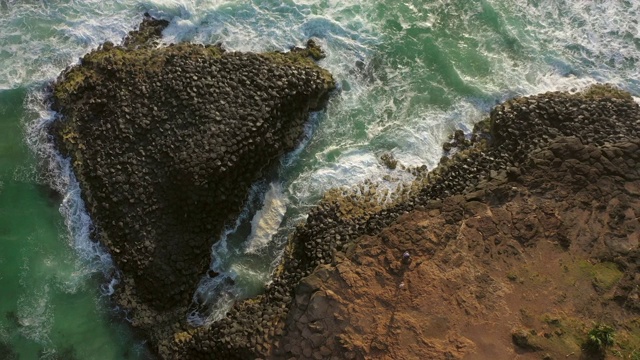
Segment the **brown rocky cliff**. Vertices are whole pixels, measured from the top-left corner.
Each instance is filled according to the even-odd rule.
[[[381,226],[370,230],[376,215],[366,215],[366,234],[354,236],[334,254],[334,260],[320,263],[309,277],[304,278],[296,288],[283,335],[277,344],[273,359],[553,359],[628,358],[640,355],[638,244],[640,235],[640,150],[638,106],[627,97],[625,101],[598,94],[598,87],[579,97],[560,94],[514,100],[495,109],[491,117],[496,144],[484,153],[498,159],[508,148],[507,161],[458,192],[420,200],[418,195],[409,196],[407,202],[416,204]],[[603,352],[587,348],[588,333],[600,323],[613,328],[615,343]],[[557,96],[567,98],[569,112],[550,105],[538,115],[530,115],[530,107],[554,101]],[[621,118],[598,122],[603,109],[620,107]],[[572,109],[585,108],[599,102],[591,118],[573,116]],[[626,134],[615,129],[594,131],[594,127],[607,128],[617,123],[626,128]],[[358,219],[341,219],[357,230]],[[416,193],[422,194],[434,187],[433,181]],[[502,136],[517,138],[517,145],[509,144]],[[541,130],[527,130],[539,120]],[[461,153],[452,162],[463,162],[466,155]],[[409,263],[402,260],[405,250],[411,255]],[[533,146],[521,145],[525,137]],[[307,224],[317,221],[312,214]]]

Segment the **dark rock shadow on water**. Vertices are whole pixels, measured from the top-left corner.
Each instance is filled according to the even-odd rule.
[[[367,61],[366,59],[362,58],[355,61],[353,69],[349,71],[351,75],[354,75],[368,82],[369,83],[373,83],[379,80],[383,82],[386,78],[384,73],[380,70],[383,68],[382,63],[383,62],[382,58],[378,56],[374,56],[371,60]]]
[[[127,359],[144,360],[155,360],[158,358],[153,355],[146,340],[144,340],[144,334],[140,332],[136,332],[132,339],[128,340],[129,342],[127,347],[122,353],[120,359],[127,360]]]
[[[15,351],[11,344],[3,340],[0,340],[0,360],[16,360],[20,359],[20,358],[19,354]]]
[[[17,312],[15,311],[16,310],[6,311],[5,316],[7,322],[12,329],[18,328],[21,326]]]
[[[125,331],[126,337],[120,340],[127,343],[121,355],[120,359],[150,360],[154,360],[158,358],[154,355],[153,355],[149,345],[147,337],[145,332],[141,330],[131,326],[128,311],[120,307],[114,302],[112,298],[107,299],[107,300],[111,309],[105,313],[106,320],[115,328],[121,329],[118,331]]]
[[[47,200],[47,204],[53,207],[58,207],[62,203],[64,196],[59,192],[47,184],[36,184],[36,187],[39,193]],[[43,169],[42,173],[46,172]]]

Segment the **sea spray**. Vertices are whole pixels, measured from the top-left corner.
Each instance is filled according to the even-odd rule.
[[[50,332],[52,328],[54,320],[52,312],[52,306],[50,300],[50,288],[46,284],[44,287],[32,290],[28,293],[20,297],[18,301],[17,316],[19,331],[23,336],[36,342],[43,345],[48,345],[51,343],[50,338]]]
[[[43,83],[53,79],[67,66],[78,61],[79,57],[107,40],[117,42],[140,21],[140,5],[133,2],[117,2],[83,1],[57,2],[54,6],[44,1],[7,1],[5,9],[0,9],[0,26],[3,30],[0,34],[0,61],[3,65],[0,69],[0,91]]]

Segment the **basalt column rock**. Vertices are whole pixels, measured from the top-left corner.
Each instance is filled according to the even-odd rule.
[[[173,342],[164,344],[169,358],[204,359],[369,359],[455,359],[467,352],[468,342],[454,338],[441,342],[420,342],[420,327],[436,335],[444,332],[447,309],[441,319],[416,325],[417,330],[398,343],[395,338],[394,303],[412,284],[403,282],[402,276],[455,240],[462,221],[490,206],[504,205],[517,196],[523,196],[517,186],[552,198],[578,190],[598,197],[598,191],[587,186],[599,179],[627,174],[628,181],[636,181],[640,173],[636,155],[640,122],[640,109],[629,94],[605,85],[598,85],[576,94],[557,92],[513,99],[495,107],[488,119],[479,124],[470,142],[458,135],[458,151],[426,176],[415,169],[416,180],[396,192],[387,203],[378,200],[387,198],[377,190],[375,182],[368,182],[356,189],[328,191],[319,205],[311,209],[306,220],[291,236],[282,261],[265,293],[255,298],[235,303],[227,317],[209,326],[177,333]],[[487,236],[487,246],[475,236],[468,244],[490,266],[493,252],[510,255],[517,246],[533,246],[535,233],[546,234],[531,222],[532,207],[523,206],[515,211],[519,220],[512,231],[509,210],[497,209],[495,221],[508,236],[496,240],[494,228],[484,223],[472,226]],[[413,306],[414,314],[403,313],[401,322],[413,325],[416,314],[428,313],[432,305],[427,302],[416,305],[423,294],[419,292],[401,305]],[[637,229],[627,201],[617,212],[617,221],[628,223],[615,236],[623,238]],[[459,287],[465,291],[478,283],[479,298],[489,294],[492,282],[485,275]],[[636,268],[628,267],[620,297],[626,304],[634,285]],[[570,246],[572,239],[561,230],[556,233],[550,230],[546,242],[557,242],[559,248]],[[556,225],[550,204],[545,204],[545,222]],[[453,295],[449,293],[436,293],[432,304],[441,304]],[[455,254],[442,254],[452,263],[470,263]],[[583,164],[591,158],[602,165],[601,173],[591,173],[599,164]],[[428,273],[418,281],[425,287],[433,282]],[[414,260],[403,264],[400,260],[406,250]],[[637,185],[619,183],[618,186],[637,192]],[[358,303],[364,304],[351,313],[342,310]],[[457,273],[453,272],[443,283],[453,284]],[[569,208],[585,199],[577,195],[575,203],[562,203]],[[552,195],[546,193],[552,183],[559,190]],[[601,160],[600,151],[615,160]],[[425,230],[423,221],[428,218],[434,219]]]
[[[629,94],[607,85],[596,85],[577,93],[555,92],[512,99],[495,107],[470,142],[458,134],[456,154],[442,160],[436,169],[396,193],[394,202],[378,203],[374,183],[355,191],[329,192],[290,238],[289,250],[273,283],[288,290],[284,301],[272,300],[271,308],[286,307],[286,320],[280,324],[269,359],[489,359],[592,358],[581,346],[594,322],[614,323],[621,342],[612,352],[623,358],[634,352],[640,340],[636,319],[638,314],[640,205],[640,108]]]
[[[83,57],[79,64],[66,70],[52,87],[52,108],[60,114],[49,130],[62,153],[70,157],[99,238],[109,250],[122,273],[123,285],[118,288],[116,296],[120,304],[131,311],[133,324],[155,332],[159,323],[172,324],[182,322],[197,284],[210,263],[210,248],[225,222],[236,217],[241,209],[249,188],[278,157],[295,147],[302,135],[309,111],[321,108],[334,84],[331,75],[312,61],[322,53],[311,40],[307,48],[285,53],[276,52],[261,54],[226,52],[221,47],[182,43],[161,47],[155,42],[168,22],[146,18],[139,31],[130,33],[121,46],[107,43]]]

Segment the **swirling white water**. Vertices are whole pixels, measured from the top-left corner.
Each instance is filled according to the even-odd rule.
[[[382,179],[386,174],[401,180],[411,179],[408,174],[387,169],[377,161],[382,152],[392,153],[402,164],[435,166],[441,155],[440,143],[456,128],[469,129],[497,102],[513,96],[553,90],[577,90],[595,82],[609,82],[640,96],[640,6],[637,1],[469,0],[394,1],[316,0],[258,1],[198,0],[0,0],[0,184],[0,311],[10,316],[0,316],[0,341],[9,342],[24,358],[52,357],[73,345],[81,358],[92,358],[91,352],[110,347],[117,350],[100,352],[106,360],[137,356],[131,341],[104,316],[98,280],[91,274],[112,273],[110,259],[90,237],[91,223],[85,212],[68,161],[56,156],[41,129],[54,116],[42,104],[42,87],[68,65],[105,40],[117,42],[136,25],[144,11],[172,21],[164,36],[165,43],[186,40],[204,43],[222,42],[227,49],[243,51],[285,50],[314,36],[325,49],[328,57],[319,62],[338,78],[342,91],[332,99],[325,113],[316,115],[309,127],[310,139],[283,160],[275,178],[255,185],[251,201],[242,219],[223,234],[223,241],[212,248],[215,260],[212,267],[234,281],[221,298],[220,286],[204,279],[200,293],[212,303],[228,304],[234,297],[255,294],[263,286],[288,234],[326,189],[354,185],[366,179]],[[49,178],[42,178],[28,147],[47,162]],[[41,184],[51,184],[65,195],[62,200],[47,198]],[[222,313],[193,317],[194,323],[210,321]],[[388,181],[384,185],[393,188],[398,182]]]

